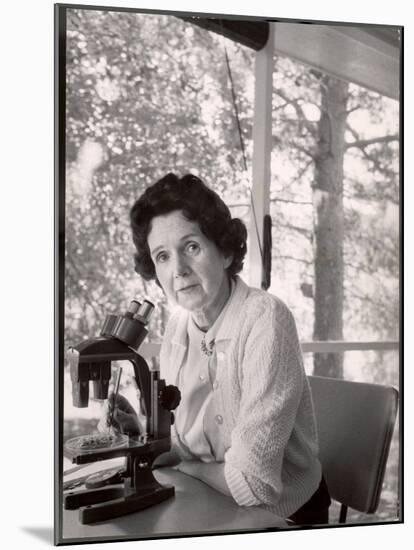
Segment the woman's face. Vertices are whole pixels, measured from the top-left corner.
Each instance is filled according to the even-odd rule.
[[[227,300],[230,292],[230,287],[226,270],[232,262],[232,256],[225,257],[217,246],[203,234],[197,222],[188,220],[181,211],[177,210],[167,214],[154,217],[152,221],[148,239],[148,244],[158,280],[169,300],[192,312],[196,322],[201,328],[207,328],[213,324]]]

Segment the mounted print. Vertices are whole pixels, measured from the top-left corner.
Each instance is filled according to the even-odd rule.
[[[277,539],[277,532],[403,522],[400,417],[401,388],[400,342],[400,165],[403,26],[293,20],[259,17],[55,4],[56,196],[55,534],[55,545],[268,532]]]

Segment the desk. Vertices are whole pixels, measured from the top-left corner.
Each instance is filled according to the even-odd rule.
[[[254,507],[240,507],[229,497],[217,492],[201,481],[170,468],[160,468],[153,472],[160,483],[174,485],[175,489],[174,497],[144,510],[118,518],[89,525],[83,525],[78,520],[78,510],[63,510],[63,527],[62,532],[63,544],[78,541],[88,542],[113,539],[118,540],[135,538],[139,539],[169,537],[182,535],[211,534],[219,534],[225,532],[249,532],[288,527],[285,521],[271,513]]]

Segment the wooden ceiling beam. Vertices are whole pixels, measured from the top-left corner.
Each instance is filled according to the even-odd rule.
[[[399,99],[400,87],[400,43],[395,40],[385,39],[373,29],[365,30],[364,26],[310,24],[275,22],[274,42],[275,52],[290,57],[321,71],[341,79],[352,82],[394,99]],[[398,38],[398,28],[393,35]]]
[[[211,18],[207,17],[189,16],[188,17],[180,16],[179,18],[196,25],[207,30],[212,31],[225,37],[257,51],[262,49],[266,45],[269,34],[269,23],[265,21],[257,21],[244,19]]]

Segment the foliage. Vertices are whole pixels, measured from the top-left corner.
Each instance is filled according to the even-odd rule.
[[[199,173],[231,204],[248,204],[248,179],[244,167],[224,51],[228,50],[247,162],[251,166],[252,141],[253,52],[172,16],[70,9],[68,13],[66,150],[67,154],[66,217],[66,337],[69,344],[97,333],[105,313],[122,310],[131,298],[149,293],[159,304],[151,326],[154,340],[161,336],[166,315],[164,297],[157,285],[145,283],[134,274],[128,216],[129,209],[142,190],[168,171]],[[395,102],[352,85],[347,102],[348,118],[344,189],[345,227],[345,339],[396,338],[398,325],[398,207],[399,203],[397,126],[398,112]],[[273,225],[273,283],[270,290],[285,299],[295,312],[302,339],[311,339],[314,310],[312,286],[314,273],[312,184],[314,179],[317,124],[320,117],[322,74],[284,57],[275,56],[273,107],[273,136],[271,202]],[[233,208],[246,219],[248,209]]]
[[[235,214],[249,219],[249,180],[243,160],[225,52],[229,57],[248,169],[252,168],[253,52],[172,16],[69,9],[67,25],[66,186],[65,317],[65,347],[98,334],[105,314],[123,311],[131,298],[147,295],[158,305],[151,323],[150,338],[160,340],[168,313],[163,293],[154,283],[145,283],[133,271],[133,254],[128,217],[130,207],[144,189],[170,170],[179,173],[193,172],[206,180],[232,207]],[[398,337],[399,240],[398,111],[396,103],[352,84],[349,91],[344,173],[345,259],[344,338],[349,339],[393,339]],[[317,149],[317,126],[321,113],[322,74],[283,57],[275,56],[273,88],[273,135],[271,201],[273,237],[272,292],[284,299],[294,312],[302,340],[311,340],[314,317],[313,289],[314,279],[314,252],[312,188],[315,176],[315,153]],[[372,352],[360,361],[366,380],[398,385],[398,363],[388,353]],[[78,430],[82,420],[72,426],[68,419],[67,433]],[[388,487],[396,492],[396,472]],[[355,376],[349,365],[350,378]]]
[[[345,229],[344,252],[345,270],[344,339],[398,339],[399,236],[398,215],[399,202],[398,143],[398,107],[397,102],[351,84],[347,101],[347,124],[344,169],[344,201]],[[314,208],[312,196],[315,174],[315,153],[317,149],[317,136],[316,127],[321,114],[321,74],[289,59],[275,55],[273,111],[273,155],[271,193],[271,210],[273,221],[273,284],[271,290],[282,295],[296,310],[303,340],[311,339],[313,318],[314,244],[313,226]],[[302,293],[302,301],[297,299],[298,292]]]
[[[77,10],[68,10],[67,79],[67,125],[66,142],[67,166],[66,209],[66,338],[72,343],[98,332],[105,313],[125,307],[129,299],[150,292],[152,298],[164,304],[162,293],[152,284],[148,284],[134,276],[128,214],[133,202],[147,186],[169,171],[181,173],[191,171],[203,177],[225,197],[231,187],[234,193],[245,197],[246,189],[228,81],[223,39],[169,16]],[[241,58],[242,67],[234,70],[233,79],[240,88],[248,88],[246,67],[252,57],[245,53]],[[152,323],[152,335],[156,338],[161,335],[165,314],[162,307],[157,312]],[[251,109],[248,97],[243,96],[240,106],[245,117]],[[227,42],[231,60],[238,56],[240,49]]]

